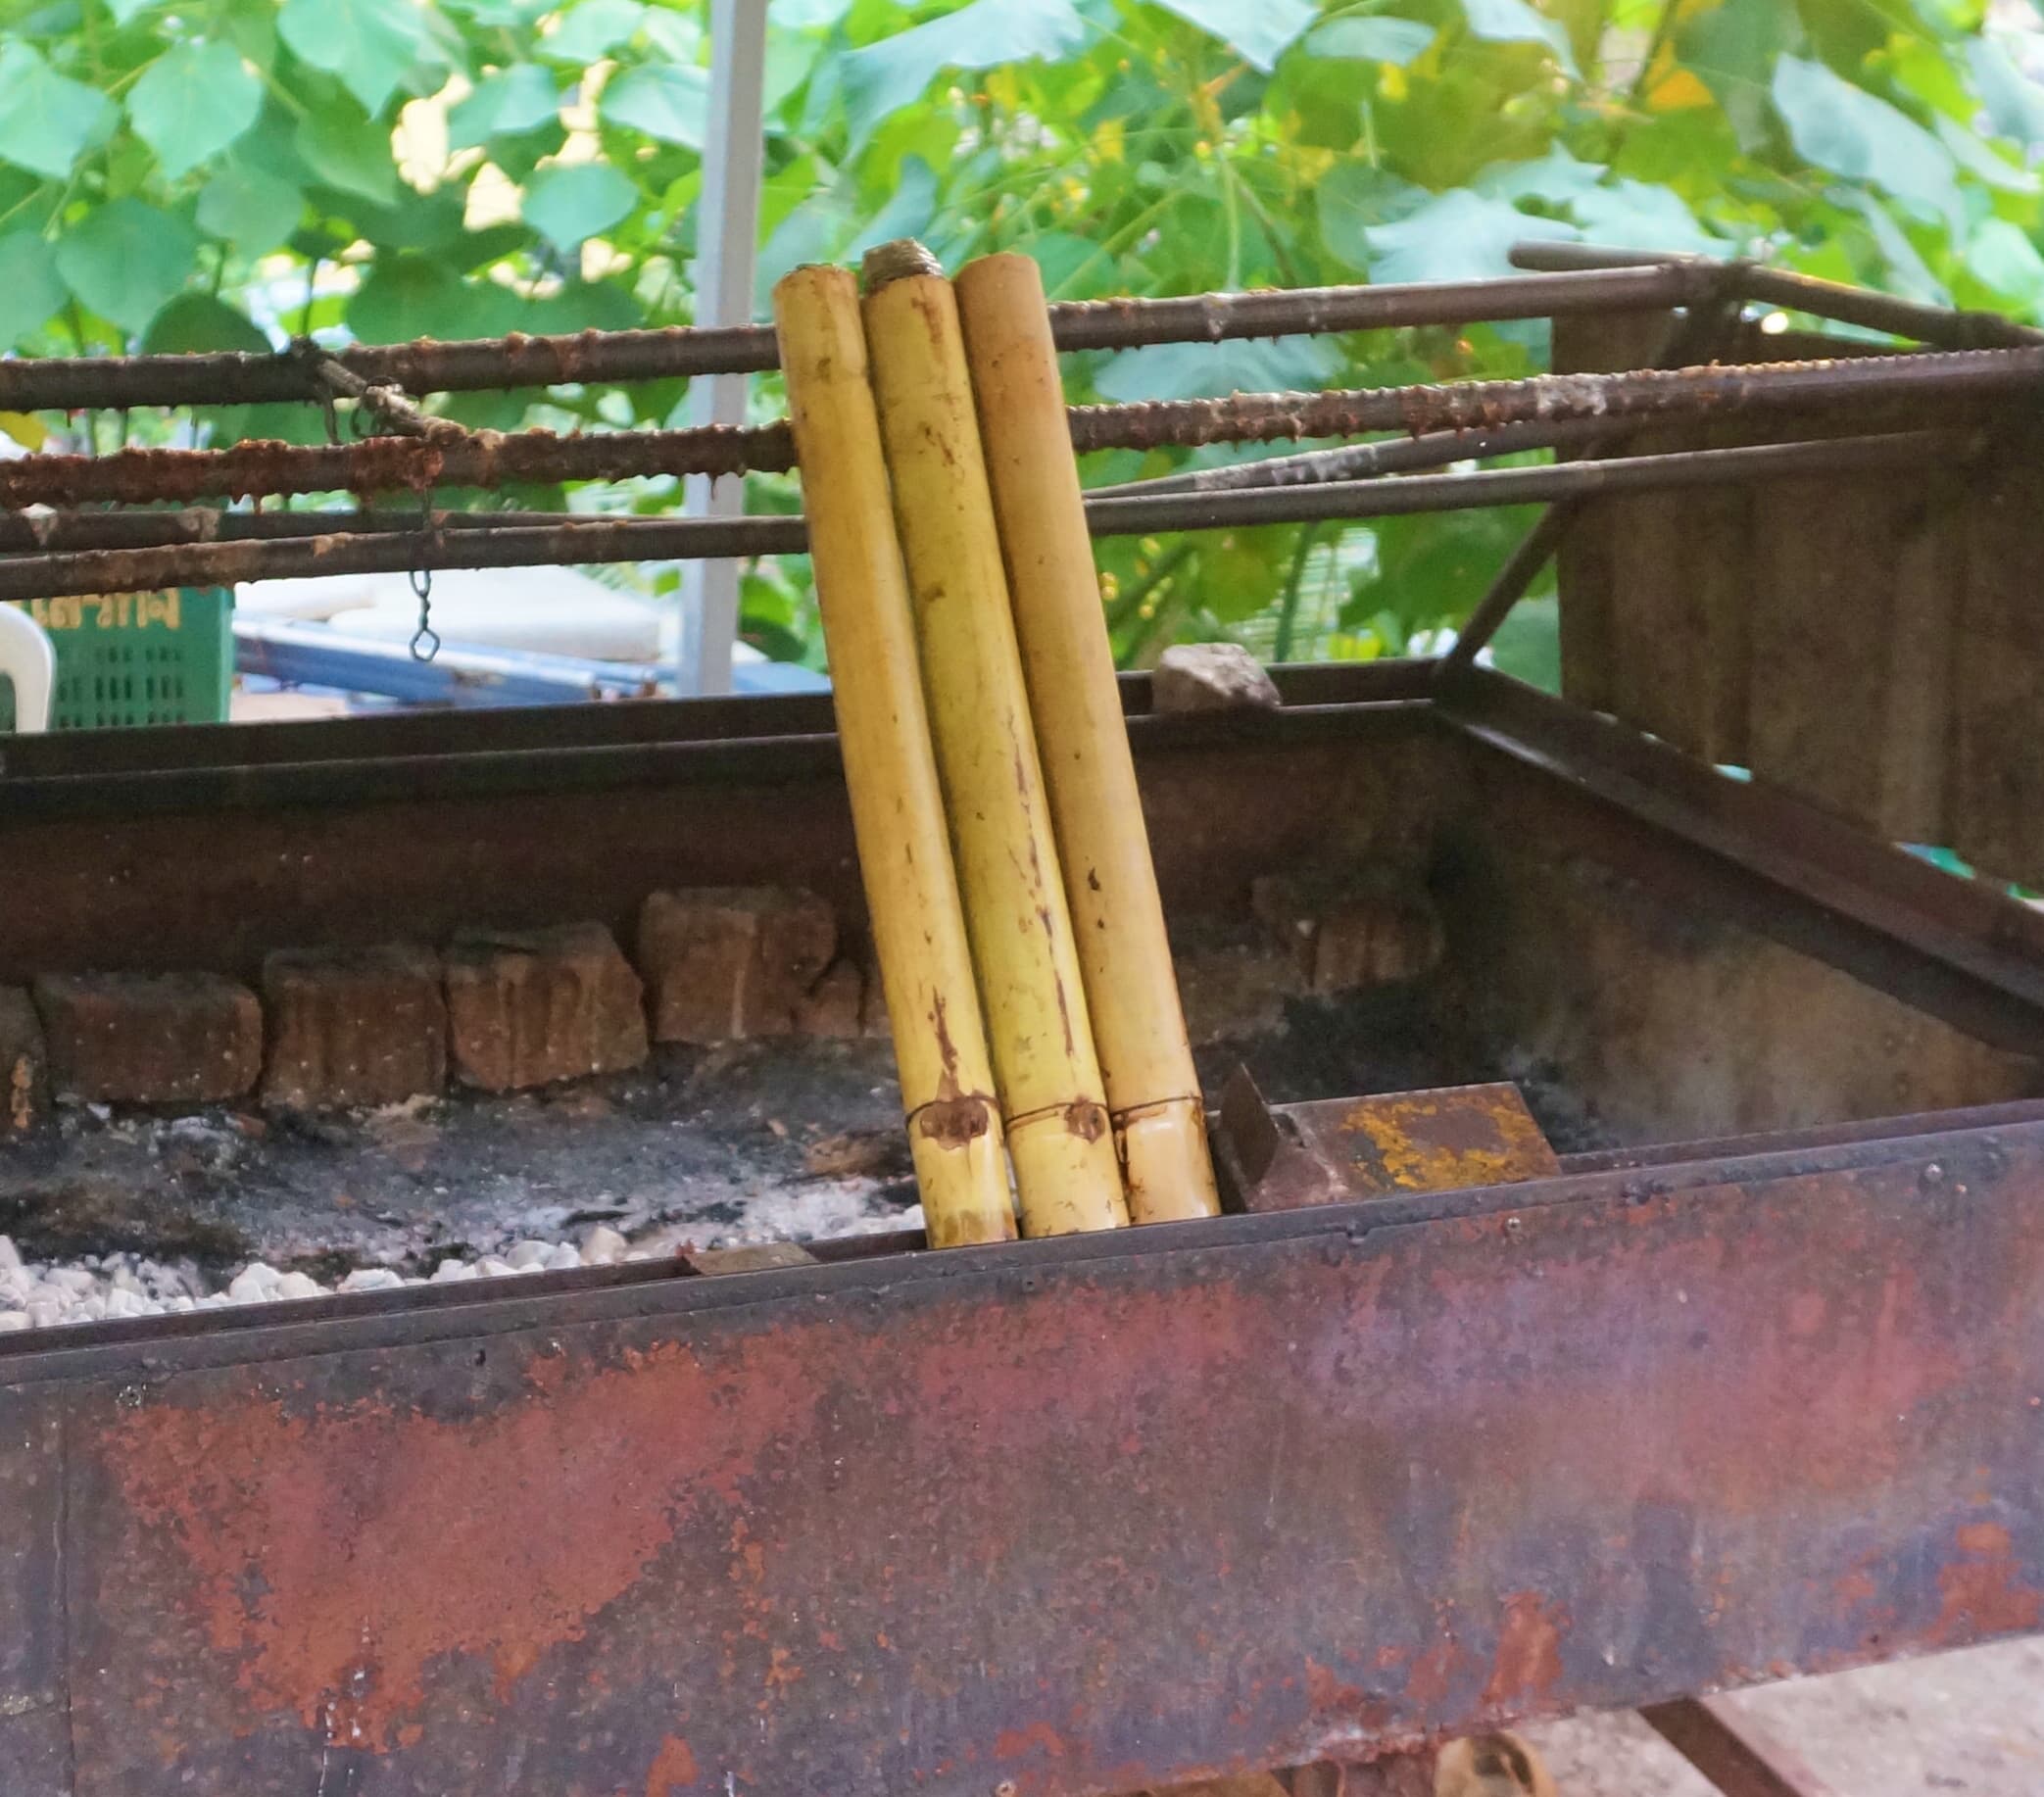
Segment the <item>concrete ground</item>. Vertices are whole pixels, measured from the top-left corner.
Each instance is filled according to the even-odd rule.
[[[2044,1636],[1748,1691],[1729,1702],[1779,1742],[1790,1743],[1832,1797],[2044,1797]],[[1561,1797],[1716,1797],[1712,1788],[1635,1714],[1582,1716],[1524,1730],[1548,1758]]]

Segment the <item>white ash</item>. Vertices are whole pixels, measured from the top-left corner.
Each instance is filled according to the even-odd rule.
[[[921,1207],[878,1217],[869,1214],[859,1194],[824,1184],[774,1203],[736,1228],[666,1226],[631,1238],[605,1224],[594,1225],[575,1241],[525,1238],[472,1257],[445,1256],[422,1275],[379,1266],[355,1269],[331,1285],[256,1260],[219,1282],[211,1281],[192,1260],[165,1262],[130,1253],[92,1254],[71,1264],[25,1260],[11,1238],[0,1235],[0,1334],[87,1322],[170,1314],[484,1279],[496,1279],[667,1257],[692,1249],[920,1229]]]

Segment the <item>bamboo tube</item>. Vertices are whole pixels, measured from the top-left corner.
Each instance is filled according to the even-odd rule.
[[[956,291],[1022,656],[1109,1108],[1125,1155],[1129,1210],[1138,1224],[1219,1214],[1197,1076],[1191,1055],[1107,636],[1040,273],[1029,257],[1003,253],[981,259],[960,271]]]
[[[1038,1236],[1111,1228],[1128,1222],[1126,1205],[1029,713],[951,287],[919,245],[889,245],[868,255],[863,309],[871,372],[920,650],[924,687],[1015,1177],[1024,1234]]]
[[[831,667],[841,747],[876,949],[893,1034],[912,1156],[933,1247],[1012,1239],[1016,1234],[1001,1130],[920,681],[909,604],[891,511],[853,276],[847,269],[800,267],[776,285],[774,303],[793,428],[802,461],[815,580]]]

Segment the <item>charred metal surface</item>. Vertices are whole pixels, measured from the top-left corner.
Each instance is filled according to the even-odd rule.
[[[223,584],[260,578],[803,553],[808,548],[804,521],[800,517],[773,516],[723,520],[585,517],[569,522],[436,529],[423,517],[415,527],[275,538],[267,533],[230,542],[23,556],[0,561],[0,600]],[[1771,482],[1801,475],[1905,468],[1972,458],[1985,440],[1974,433],[1904,432],[1450,474],[1414,475],[1396,481],[1363,478],[1088,498],[1085,509],[1093,535],[1109,536],[1318,519],[1350,520],[1545,501],[1578,502],[1604,494]],[[629,432],[608,437],[558,439],[581,456],[584,445],[622,442]],[[425,440],[385,438],[376,442],[414,444],[437,456],[439,450]],[[133,455],[200,455],[212,452],[147,452]],[[454,460],[465,463],[469,453],[456,444]]]
[[[1738,921],[1999,1047],[2031,1056],[2044,1050],[2044,917],[1986,883],[1957,879],[1782,791],[1732,779],[1629,728],[1483,670],[1469,668],[1436,683],[1441,711],[1473,740],[1521,767],[1553,778],[1587,804],[1566,803],[1544,779],[1530,786],[1486,782],[1483,758],[1473,764],[1489,805],[1510,806],[1514,794],[1532,794],[1557,852],[1605,861],[1678,900],[1688,911]]]
[[[1214,1147],[1217,1165],[1237,1208],[1260,1214],[1367,1197],[1510,1184],[1554,1176],[1561,1166],[1515,1085],[1488,1084],[1272,1106],[1263,1099],[1246,1068],[1238,1068],[1223,1091]]]
[[[40,763],[76,771],[0,782],[0,975],[125,965],[207,967],[252,975],[269,947],[444,938],[479,918],[509,928],[594,917],[628,936],[647,892],[676,885],[799,885],[820,892],[851,925],[864,914],[836,743],[828,733],[828,705],[732,703],[707,714],[705,736],[659,739],[694,707],[648,708],[649,734],[584,723],[594,742],[539,748],[547,721],[456,736],[473,749],[436,754],[418,731],[364,723],[371,757],[188,769],[91,772],[58,749]],[[1300,862],[1330,841],[1329,805],[1369,828],[1395,793],[1415,829],[1442,790],[1448,750],[1410,701],[1347,706],[1305,706],[1255,720],[1137,718],[1132,725],[1164,900],[1182,917],[1242,908],[1253,870]],[[814,719],[813,733],[754,742],[741,734],[746,718]],[[1394,693],[1409,674],[1374,685]]]
[[[994,1248],[622,1287],[463,1302],[331,1300],[329,1320],[182,1332],[150,1324],[100,1326],[65,1348],[0,1349],[0,1383],[61,1414],[62,1596],[71,1797],[235,1789],[564,1797],[754,1789],[1029,1797],[1119,1791],[1256,1766],[1357,1757],[1577,1705],[1615,1707],[1973,1641],[2044,1624],[2044,1127],[2020,1126],[1716,1163]]]
[[[1055,304],[1049,310],[1058,347],[1073,350],[1381,328],[1680,305],[1717,284],[1716,267],[1685,266],[1461,282],[1345,287]],[[707,329],[676,328],[351,347],[336,353],[339,364],[367,383],[394,385],[414,394],[569,384],[600,384],[713,373],[765,371],[778,365],[777,346],[771,326],[748,325]],[[269,356],[233,352],[9,362],[0,367],[0,407],[21,411],[307,400],[316,397],[301,350]]]

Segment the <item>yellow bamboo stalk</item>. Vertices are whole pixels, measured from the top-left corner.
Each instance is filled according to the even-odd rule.
[[[775,313],[849,792],[880,973],[891,1021],[911,1150],[933,1247],[1013,1239],[1016,1232],[998,1106],[920,681],[909,603],[891,510],[853,275],[848,270],[810,266],[788,274],[774,289]]]
[[[870,366],[921,656],[924,688],[992,1049],[1025,1235],[1040,1236],[1116,1227],[1128,1216],[1029,713],[952,290],[919,245],[890,245],[868,255],[863,308]]]
[[[1125,1155],[1129,1210],[1138,1224],[1219,1214],[1198,1082],[1192,1057],[1115,677],[1041,278],[1033,260],[1003,253],[981,259],[959,272],[956,291],[1018,636],[1108,1104]]]

